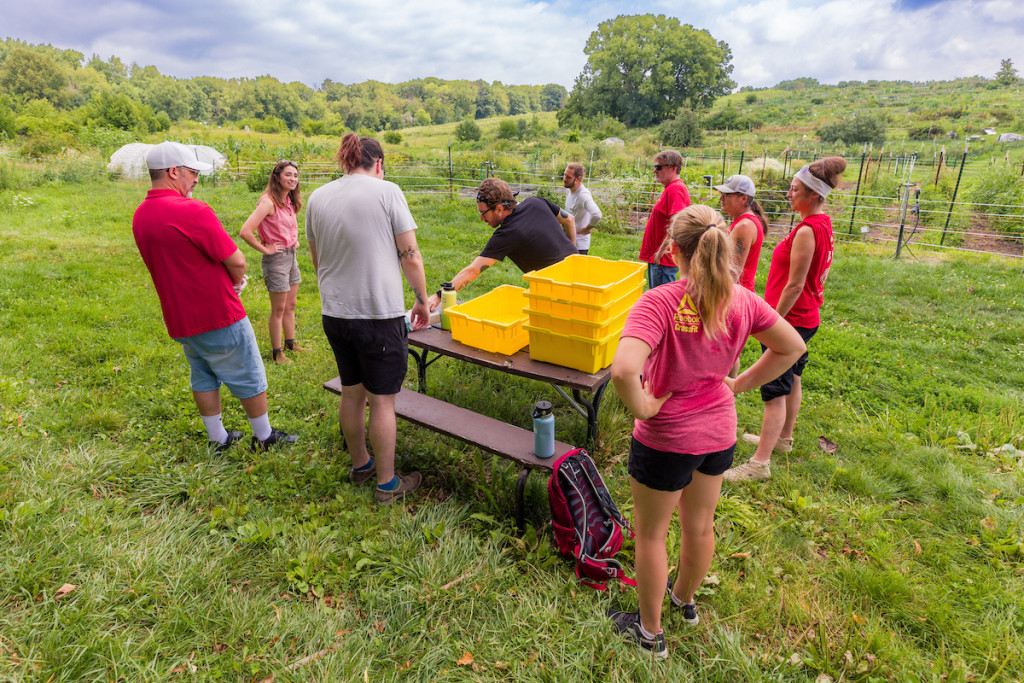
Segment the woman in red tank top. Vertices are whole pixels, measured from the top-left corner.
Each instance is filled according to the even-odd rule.
[[[734,268],[739,272],[738,283],[750,291],[755,291],[755,277],[765,231],[768,223],[766,215],[760,205],[754,198],[756,191],[753,181],[746,175],[732,175],[725,183],[714,188],[719,191],[722,210],[730,217],[731,223],[729,230],[735,249],[733,257]]]
[[[824,211],[827,196],[841,181],[847,163],[840,157],[826,157],[801,168],[795,175],[787,194],[792,210],[800,214],[801,221],[773,250],[765,292],[765,301],[794,326],[806,343],[817,332],[820,321],[819,313],[823,300],[823,289],[832,261],[834,242],[830,218]],[[744,434],[743,440],[758,446],[751,460],[725,473],[725,481],[762,480],[770,477],[770,458],[773,451],[787,452],[793,449],[793,431],[802,401],[801,375],[808,359],[806,352],[794,366],[777,379],[760,387],[765,410],[760,435]]]
[[[263,255],[261,265],[271,304],[268,326],[273,360],[276,364],[292,364],[283,351],[305,351],[306,349],[295,342],[295,312],[298,285],[302,282],[295,254],[298,237],[297,213],[302,204],[298,170],[295,162],[284,160],[277,162],[271,173],[266,190],[257,203],[257,207],[241,228],[240,235],[245,242]]]

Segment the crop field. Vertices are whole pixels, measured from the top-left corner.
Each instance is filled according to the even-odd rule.
[[[271,421],[302,436],[296,446],[258,455],[238,445],[224,454],[211,454],[189,393],[186,363],[164,329],[155,292],[131,238],[130,221],[147,185],[67,170],[0,193],[0,238],[6,260],[0,274],[0,322],[5,332],[0,369],[0,679],[37,681],[119,680],[702,681],[1020,681],[1024,665],[1024,282],[1016,259],[957,252],[892,260],[892,249],[860,241],[840,241],[828,285],[821,332],[813,340],[794,452],[775,459],[770,482],[728,486],[719,505],[715,562],[698,596],[701,624],[690,628],[675,613],[665,616],[670,660],[656,664],[616,637],[603,615],[606,608],[635,609],[635,592],[619,585],[602,594],[581,586],[551,546],[544,481],[532,476],[527,491],[529,529],[519,536],[511,519],[516,470],[454,441],[399,423],[399,468],[422,470],[428,483],[403,506],[376,507],[370,490],[349,485],[334,397],[320,387],[337,372],[319,324],[319,297],[306,250],[300,250],[299,341],[313,349],[288,367],[268,366]],[[581,444],[586,425],[548,386],[443,361],[430,370],[430,394],[527,428],[531,404],[543,398],[555,403],[557,439]],[[470,201],[442,193],[409,195],[430,284],[447,278],[478,253],[488,233]],[[595,457],[622,510],[632,512],[624,461],[632,422],[611,389],[602,408]],[[200,184],[195,195],[212,205],[229,232],[235,235],[257,197],[240,181]],[[253,278],[242,296],[268,363],[267,301],[255,254],[240,242]],[[635,259],[640,237],[624,228],[595,233],[593,253],[608,259]],[[521,278],[512,264],[499,264],[459,295],[464,300]],[[757,431],[761,405],[756,394],[737,399],[741,429]],[[238,402],[225,396],[226,426],[249,431]],[[633,547],[628,541],[619,557],[631,568]],[[765,248],[759,282],[762,289],[770,250]],[[748,365],[758,352],[751,342],[742,359]],[[753,449],[740,442],[737,458],[744,461]]]

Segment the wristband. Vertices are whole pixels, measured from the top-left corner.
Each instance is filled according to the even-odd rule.
[[[435,296],[436,296],[439,298],[443,297],[442,296],[442,290],[440,289],[439,288],[436,292]]]

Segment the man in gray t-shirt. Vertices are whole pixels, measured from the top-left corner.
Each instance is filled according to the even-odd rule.
[[[349,133],[343,138],[338,157],[347,174],[315,190],[307,200],[306,235],[320,290],[324,331],[334,353],[342,386],[338,418],[353,464],[348,478],[355,483],[368,483],[376,473],[375,501],[386,505],[419,488],[422,478],[419,472],[400,474],[394,471],[396,428],[395,400],[407,372],[408,347],[402,279],[403,273],[416,295],[411,317],[415,329],[426,327],[429,321],[423,262],[415,238],[416,225],[401,189],[384,179],[383,150],[375,139]],[[366,445],[366,407],[369,403],[369,438],[375,457],[371,457]]]
[[[566,211],[574,217],[575,221],[576,235],[575,246],[580,254],[588,254],[590,246],[592,228],[602,219],[602,213],[594,201],[590,191],[582,183],[585,172],[583,165],[575,162],[567,165],[563,177],[563,186],[568,189],[565,206]]]

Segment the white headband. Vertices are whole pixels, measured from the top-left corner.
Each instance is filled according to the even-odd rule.
[[[806,165],[796,172],[795,178],[799,180],[810,189],[825,199],[833,188],[823,181],[811,174]]]

